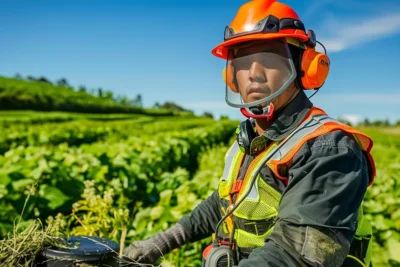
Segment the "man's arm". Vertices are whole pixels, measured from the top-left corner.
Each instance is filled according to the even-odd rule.
[[[183,217],[177,224],[162,232],[160,232],[148,240],[134,241],[129,247],[124,250],[124,255],[140,263],[153,264],[163,255],[190,242],[200,240],[211,235],[214,230],[214,228],[220,219],[218,191],[215,191],[212,195],[198,205],[189,216]]]
[[[221,215],[218,191],[217,189],[212,195],[202,202],[193,210],[189,216],[184,216],[178,223],[183,226],[185,232],[189,238],[189,242],[194,242],[210,236],[214,231],[217,224],[221,218]]]
[[[334,267],[341,266],[349,250],[356,228],[357,213],[363,198],[369,181],[368,166],[361,150],[352,137],[341,131],[336,131],[319,137],[306,143],[296,155],[289,171],[289,181],[288,186],[282,196],[278,214],[278,219],[273,231],[266,241],[265,246],[253,250],[248,259],[240,262],[239,267],[256,266],[315,266]]]

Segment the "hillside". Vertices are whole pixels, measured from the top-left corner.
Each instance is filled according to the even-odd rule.
[[[119,103],[113,99],[108,95],[102,96],[90,94],[84,90],[76,90],[67,85],[63,86],[53,84],[47,81],[35,80],[25,80],[17,78],[0,77],[0,110],[25,110],[48,111],[60,111],[84,113],[128,113],[156,115],[173,115],[173,112],[161,109],[155,110],[151,110],[136,106],[126,101],[126,103]]]

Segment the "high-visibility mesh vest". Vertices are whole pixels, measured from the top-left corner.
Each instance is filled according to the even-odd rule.
[[[263,246],[267,237],[271,234],[278,212],[281,194],[265,182],[259,173],[263,167],[268,166],[278,178],[283,180],[287,184],[288,178],[281,175],[280,168],[289,166],[293,158],[306,141],[336,130],[341,130],[352,135],[368,157],[372,172],[370,177],[369,186],[375,176],[375,165],[370,153],[373,142],[369,137],[353,128],[343,124],[327,116],[325,112],[314,106],[303,121],[290,135],[280,142],[274,142],[254,159],[249,166],[243,180],[237,181],[240,167],[245,156],[235,141],[226,154],[224,173],[220,180],[218,189],[220,198],[232,202],[231,194],[237,193],[235,204],[241,202],[230,217],[223,223],[222,230],[229,235],[233,230],[233,236],[237,246],[243,248],[254,248]],[[362,207],[358,213],[356,234],[354,240],[371,239],[372,235],[372,228],[370,222],[363,216]],[[371,259],[371,240],[368,241],[366,255],[356,255],[368,267]],[[257,221],[264,222],[263,227],[258,227]],[[247,194],[246,198],[241,200]],[[223,207],[221,209],[226,212]]]

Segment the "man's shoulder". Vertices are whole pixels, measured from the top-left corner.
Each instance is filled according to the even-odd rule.
[[[305,154],[316,154],[317,157],[321,157],[333,155],[338,154],[340,151],[347,150],[349,154],[353,154],[360,159],[362,158],[362,150],[352,133],[350,133],[342,129],[337,129],[317,136],[306,141],[295,156],[295,158],[301,156]]]

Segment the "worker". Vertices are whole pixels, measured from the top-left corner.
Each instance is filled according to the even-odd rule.
[[[315,32],[306,29],[296,12],[288,5],[272,0],[253,0],[242,5],[230,25],[225,28],[224,41],[212,49],[212,54],[226,61],[223,77],[226,85],[226,101],[228,105],[238,108],[247,119],[241,122],[237,131],[237,140],[226,153],[224,171],[217,190],[174,226],[148,240],[133,242],[125,251],[125,255],[142,263],[154,263],[164,254],[187,243],[197,241],[213,235],[213,242],[203,252],[203,266],[280,266],[322,266],[326,267],[349,266],[371,266],[371,245],[372,229],[362,210],[362,202],[368,186],[372,184],[375,174],[375,165],[370,153],[373,142],[367,135],[330,117],[321,109],[313,105],[305,90],[320,90],[329,75],[330,61],[326,51],[316,51],[317,40]]]

